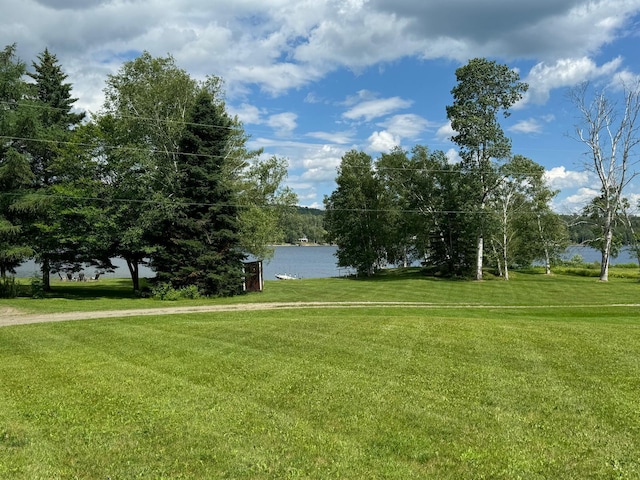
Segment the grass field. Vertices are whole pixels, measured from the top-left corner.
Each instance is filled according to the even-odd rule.
[[[427,279],[411,273],[390,273],[374,280],[325,279],[267,283],[265,292],[232,299],[194,301],[204,303],[325,301],[330,302],[422,302],[410,306],[364,304],[340,307],[166,315],[0,327],[0,479],[193,479],[340,478],[344,479],[473,478],[535,479],[640,478],[640,324],[638,279],[615,278],[605,285],[585,276],[514,274],[512,281],[465,282]],[[107,308],[147,308],[167,302],[132,298],[124,286],[105,284],[55,286],[53,298],[4,300],[0,305],[31,312],[88,311]]]

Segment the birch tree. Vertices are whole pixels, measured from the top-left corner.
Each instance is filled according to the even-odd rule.
[[[485,231],[484,212],[489,196],[499,183],[499,176],[496,170],[495,160],[509,158],[511,149],[511,143],[504,133],[498,121],[498,113],[509,116],[509,108],[519,100],[528,88],[527,84],[519,81],[519,74],[505,65],[501,65],[483,58],[476,58],[456,70],[457,85],[452,89],[453,104],[447,107],[447,116],[455,133],[451,140],[461,148],[462,166],[463,171],[473,183],[472,189],[473,195],[470,204],[476,211],[477,222],[476,247],[476,279],[481,280],[482,276]]]
[[[601,260],[600,281],[607,281],[613,242],[614,228],[619,217],[623,212],[625,190],[638,173],[633,168],[637,163],[636,148],[640,142],[638,119],[640,111],[640,84],[635,84],[632,88],[624,87],[620,103],[616,102],[609,93],[603,90],[592,93],[589,84],[584,83],[571,92],[571,99],[580,114],[580,121],[576,128],[577,139],[586,146],[588,160],[585,161],[585,168],[596,175],[600,186],[600,194],[592,204],[593,210],[601,236],[598,240],[601,252]]]

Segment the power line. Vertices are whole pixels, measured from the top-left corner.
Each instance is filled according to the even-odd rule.
[[[201,127],[234,130],[238,130],[242,128],[241,124],[231,125],[220,125],[191,122],[184,120],[169,119],[148,117],[137,115],[117,113],[108,112],[101,115],[105,116],[108,115],[117,120],[126,119],[140,120],[158,123],[175,124],[187,126],[197,126]],[[45,104],[40,104],[35,101],[31,102],[21,101],[16,102],[2,101],[0,99],[0,105],[3,105],[11,107],[17,106],[45,110],[57,110],[66,114],[70,113],[68,108],[59,107],[55,107]],[[228,117],[232,120],[232,117]]]
[[[178,201],[174,200],[170,201],[165,201],[146,199],[129,199],[113,197],[107,199],[98,197],[54,194],[40,194],[0,193],[0,197],[18,197],[23,196],[69,200],[79,200],[112,203],[128,203],[186,207],[229,207],[242,209],[255,208],[264,209],[291,208],[296,208],[293,206],[287,206],[271,204],[263,205],[236,204],[228,203],[210,203]],[[443,215],[468,214],[490,214],[495,212],[488,210],[477,211],[471,210],[433,210],[425,211],[424,209],[358,208],[328,208],[325,212],[377,213],[403,213]]]
[[[31,137],[23,137],[4,135],[0,135],[0,139],[11,141],[33,142],[38,143],[45,143],[55,145],[65,145],[79,147],[86,147],[87,150],[94,149],[117,150],[141,153],[170,155],[181,156],[190,156],[202,158],[228,158],[229,154],[225,155],[216,155],[185,152],[176,150],[163,150],[151,147],[147,148],[131,146],[114,145],[103,143],[93,144],[89,143],[46,139]],[[371,171],[384,171],[417,172],[438,174],[440,173],[463,174],[468,173],[461,169],[444,169],[422,168],[388,167],[376,165],[372,165]],[[538,172],[526,171],[513,171],[512,174],[517,175],[532,175]],[[358,169],[363,170],[370,168],[366,166],[349,166],[348,169]],[[579,173],[589,172],[589,170],[584,170]],[[343,167],[339,166],[335,170]]]

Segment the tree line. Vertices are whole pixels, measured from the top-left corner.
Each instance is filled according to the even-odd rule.
[[[355,268],[360,275],[369,275],[388,264],[405,264],[419,259],[430,272],[442,275],[483,278],[483,269],[488,266],[508,280],[510,268],[541,262],[548,273],[569,242],[567,223],[551,209],[551,201],[560,192],[551,190],[545,180],[543,167],[531,159],[512,153],[511,142],[500,125],[499,116],[509,117],[511,107],[522,99],[528,88],[513,69],[483,58],[475,58],[456,70],[457,83],[451,91],[453,102],[446,109],[454,133],[451,139],[459,148],[460,161],[451,164],[443,151],[431,151],[427,146],[417,145],[410,151],[398,148],[375,159],[365,152],[353,150],[343,155],[336,180],[337,187],[325,200],[325,225],[330,241],[337,243],[338,266]],[[600,194],[585,207],[581,215],[590,232],[589,244],[602,252],[600,280],[607,281],[609,257],[616,254],[622,237],[616,234],[623,230],[636,253],[640,253],[633,219],[624,192],[636,174],[634,150],[638,143],[637,117],[640,112],[639,87],[625,87],[621,109],[601,91],[591,95],[588,83],[573,89],[570,98],[581,114],[575,137],[587,147],[586,169],[594,173],[601,185]]]
[[[178,288],[193,286],[205,295],[233,295],[240,291],[243,276],[242,261],[250,254],[263,259],[273,253],[268,246],[283,239],[282,220],[298,202],[294,193],[284,185],[287,173],[287,160],[275,157],[262,159],[262,151],[249,151],[243,125],[226,111],[222,79],[214,75],[197,82],[169,56],[156,58],[146,52],[122,65],[118,72],[106,78],[102,109],[92,114],[77,111],[71,92],[72,87],[55,55],[46,48],[30,66],[17,57],[15,43],[0,51],[0,276],[5,277],[29,257],[41,264],[44,289],[50,289],[50,273],[79,271],[85,263],[100,271],[112,269],[111,259],[119,256],[127,262],[134,290],[140,290],[138,267],[147,263],[156,272],[157,280]]]

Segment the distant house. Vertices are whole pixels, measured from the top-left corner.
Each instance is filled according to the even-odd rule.
[[[299,243],[308,243],[308,238],[304,237],[300,238],[298,240]]]

